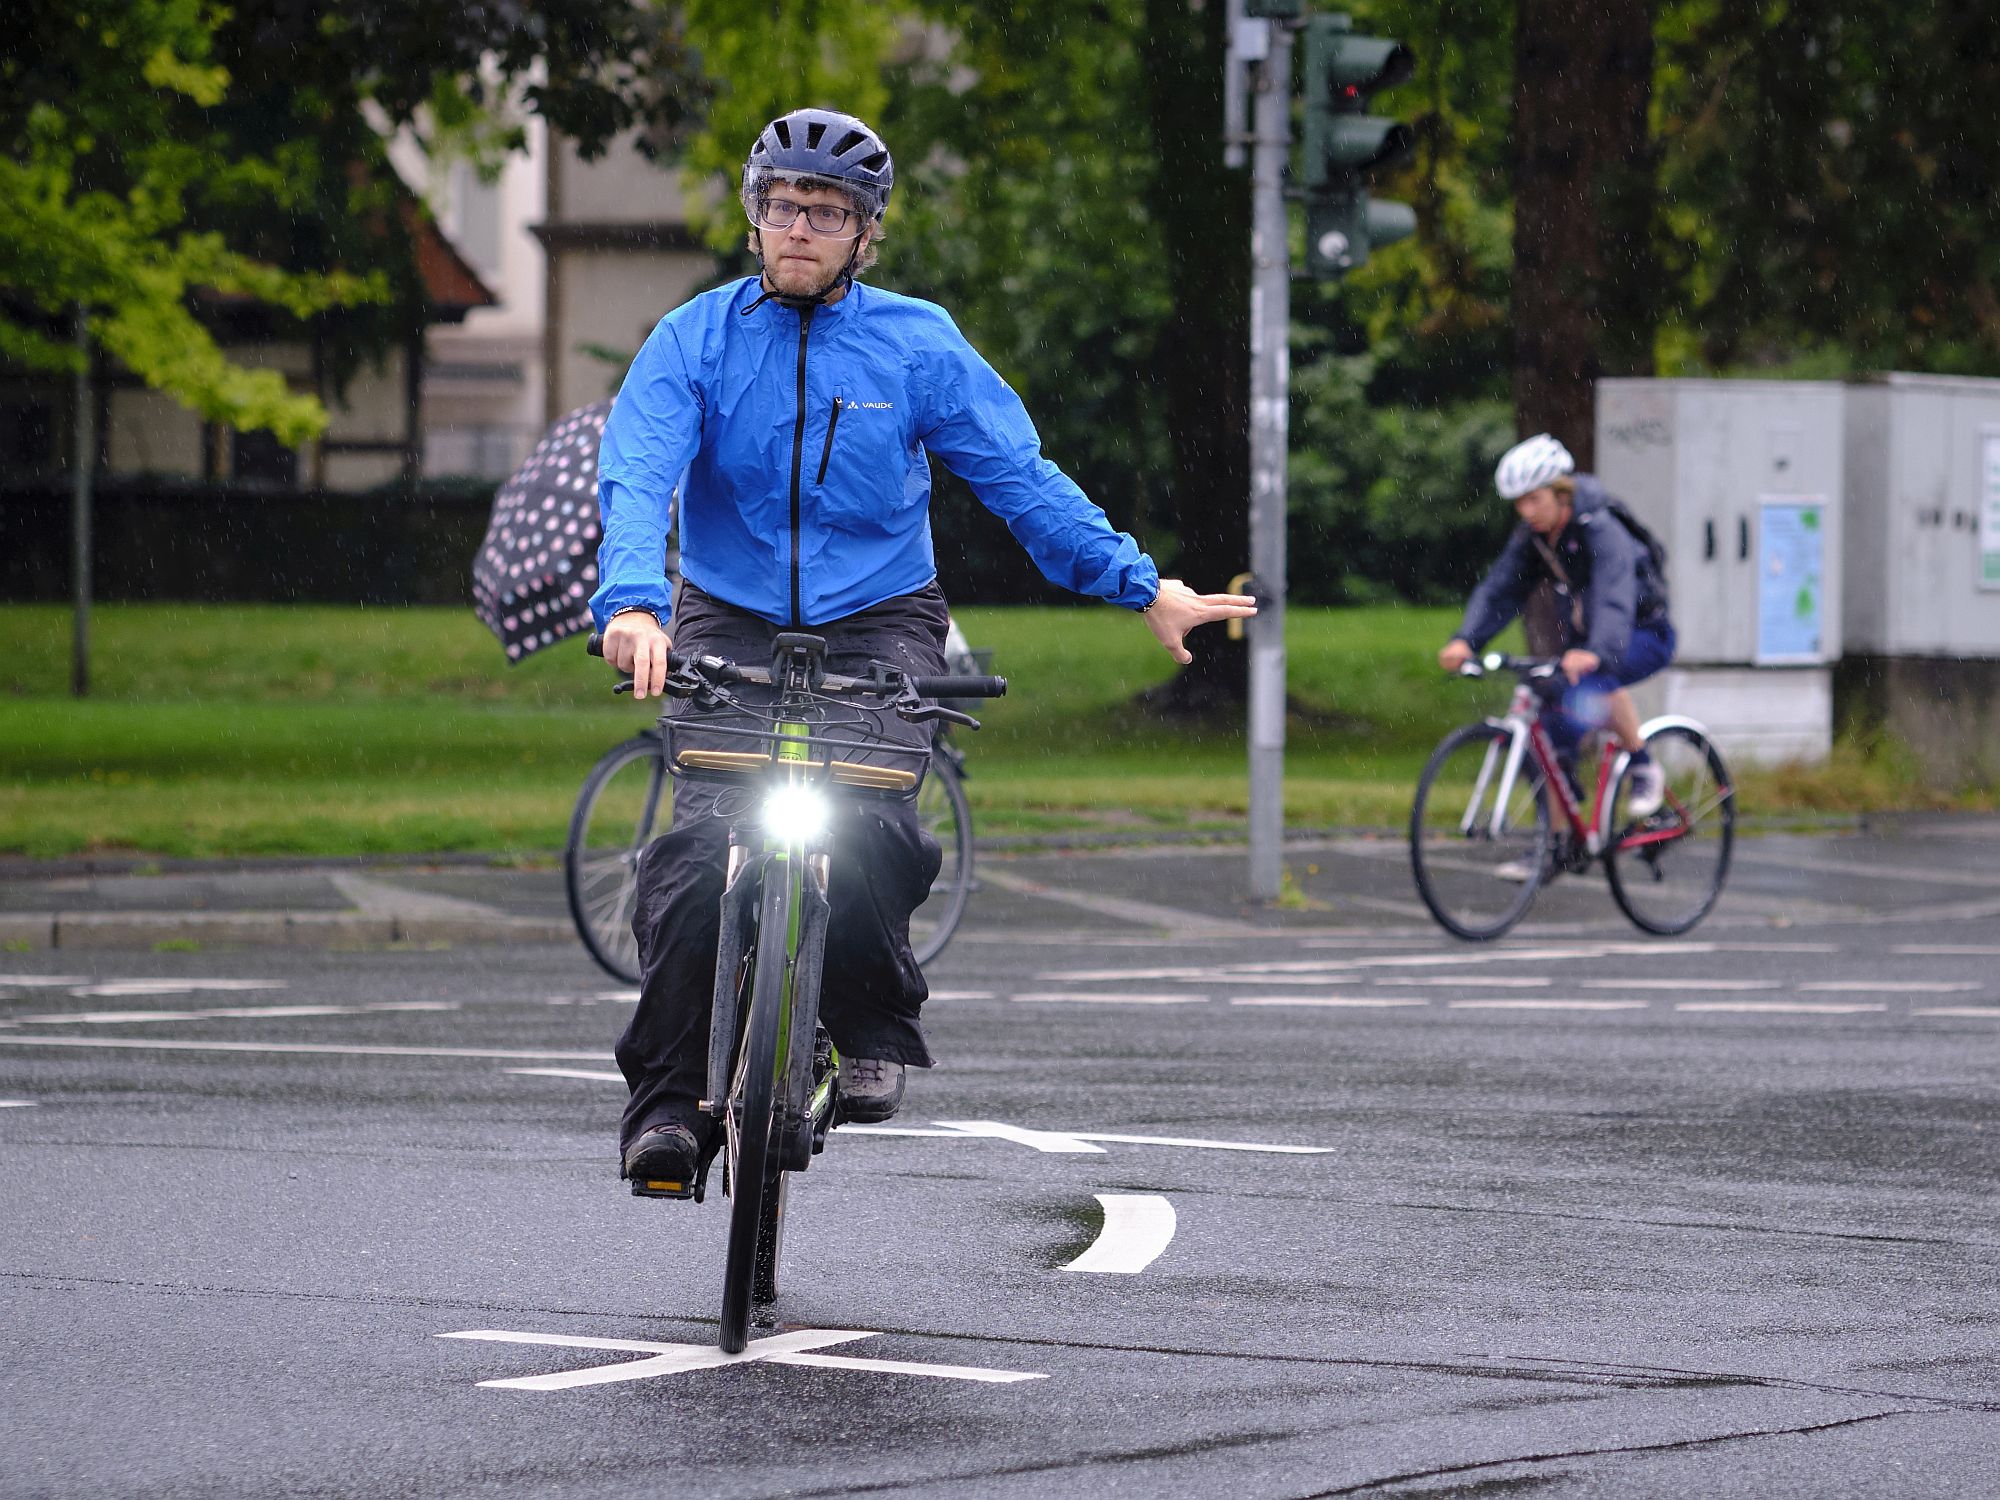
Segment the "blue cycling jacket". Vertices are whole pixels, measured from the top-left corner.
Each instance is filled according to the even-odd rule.
[[[924,587],[936,577],[929,515],[931,454],[941,459],[1006,524],[1051,582],[1132,608],[1147,606],[1159,589],[1153,561],[1040,452],[1039,438],[1018,397],[935,305],[856,283],[840,301],[802,313],[760,296],[754,277],[701,294],[660,321],[628,372],[605,429],[600,455],[600,585],[591,602],[600,629],[618,609],[644,606],[665,620],[671,605],[662,566],[674,482],[686,471],[680,516],[681,566],[687,581],[719,599],[780,624],[814,627]]]

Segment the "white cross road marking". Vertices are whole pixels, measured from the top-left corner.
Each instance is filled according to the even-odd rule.
[[[71,995],[81,998],[104,998],[186,994],[202,991],[254,991],[286,988],[286,982],[279,980],[208,979],[179,980],[171,979],[135,979],[131,980],[83,984],[70,990]]]
[[[1421,998],[1282,995],[1236,997],[1231,1000],[1232,1006],[1384,1009],[1427,1006],[1429,1002]]]
[[[1164,1146],[1197,1149],[1304,1155],[1330,1154],[1332,1148],[1083,1131],[1037,1131],[990,1121],[934,1122],[934,1128],[867,1125],[843,1125],[837,1128],[843,1133],[888,1136],[971,1139],[983,1138],[1004,1140],[1050,1154],[1104,1154],[1092,1142]]]
[[[511,1068],[504,1070],[508,1074],[524,1076],[534,1076],[621,1083],[626,1081],[620,1072],[603,1072],[556,1068]]]
[[[922,1376],[987,1383],[1011,1383],[1048,1378],[1042,1373],[831,1356],[810,1351],[879,1335],[872,1331],[801,1330],[752,1341],[741,1354],[727,1354],[714,1346],[600,1339],[494,1330],[470,1330],[436,1335],[445,1338],[636,1353],[649,1357],[585,1369],[535,1376],[477,1382],[482,1388],[551,1391],[649,1378],[738,1364],[762,1363]]]
[[[1648,1008],[1650,1002],[1636,999],[1606,999],[1508,998],[1459,1000],[1448,1002],[1448,1008],[1454,1009],[1611,1011]]]
[[[1837,992],[1939,994],[1975,992],[1985,987],[1981,984],[1969,982],[1864,980],[1835,980],[1803,983],[1797,987],[1803,992]]]
[[[2000,1019],[2000,1006],[1956,1006],[1917,1009],[1910,1013],[1916,1016],[1927,1016],[1990,1019]]]
[[[999,1139],[1026,1146],[1046,1154],[1105,1154],[1102,1147],[1091,1144],[1074,1134],[1030,1129],[993,1121],[941,1121],[935,1122],[940,1126],[966,1136]]]
[[[1675,1010],[1687,1012],[1779,1014],[1850,1014],[1885,1011],[1887,1007],[1881,1004],[1760,1001],[1738,1002],[1694,1002],[1677,1004]]]
[[[1058,993],[1054,992],[1016,993],[1009,998],[1016,1003],[1045,1004],[1059,1003],[1163,1005],[1204,1004],[1208,1002],[1208,995],[1114,993],[1110,994]]]
[[[1169,1247],[1177,1227],[1176,1212],[1167,1198],[1157,1195],[1101,1194],[1094,1195],[1104,1210],[1104,1224],[1098,1236],[1085,1251],[1064,1268],[1076,1272],[1104,1274],[1135,1274],[1145,1269]]]

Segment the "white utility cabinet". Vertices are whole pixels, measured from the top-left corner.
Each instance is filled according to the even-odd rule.
[[[1856,381],[1848,387],[1846,442],[1848,544],[1845,563],[1845,644],[1850,653],[1890,657],[2000,658],[2000,380],[1893,373]]]
[[[1843,650],[1842,628],[1845,387],[1835,382],[1675,379],[1606,379],[1597,386],[1596,446],[1598,478],[1661,538],[1668,551],[1668,584],[1678,646],[1674,666],[1635,690],[1643,710],[1685,713],[1706,724],[1728,754],[1759,760],[1823,759],[1831,748],[1832,664]]]

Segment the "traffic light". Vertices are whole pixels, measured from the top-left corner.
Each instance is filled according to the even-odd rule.
[[[1408,124],[1367,114],[1369,97],[1409,79],[1414,69],[1414,55],[1401,42],[1355,35],[1347,15],[1315,16],[1306,23],[1304,167],[1303,178],[1307,208],[1307,267],[1314,276],[1336,277],[1367,264],[1372,249],[1406,238],[1416,230],[1416,212],[1407,204],[1372,200],[1365,174],[1402,161],[1414,151],[1415,136]]]

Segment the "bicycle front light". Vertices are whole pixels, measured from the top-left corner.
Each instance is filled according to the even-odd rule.
[[[817,788],[801,784],[788,784],[773,791],[764,803],[764,821],[766,829],[773,836],[790,842],[805,843],[825,829],[829,814],[829,801]]]

